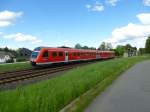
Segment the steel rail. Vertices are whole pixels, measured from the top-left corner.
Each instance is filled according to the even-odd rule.
[[[62,66],[61,67],[49,68],[37,70],[32,69],[34,70],[28,70],[30,71],[26,70],[27,71],[23,70],[23,72],[19,71],[15,72],[8,72],[7,74],[7,72],[3,74],[0,74],[0,85],[4,85],[10,83],[21,81],[33,78],[40,77],[47,75],[51,75],[50,74],[59,72],[71,69],[77,67],[89,64],[90,63],[79,63],[81,64],[77,63],[79,64],[68,65]],[[89,62],[92,63],[94,62]]]

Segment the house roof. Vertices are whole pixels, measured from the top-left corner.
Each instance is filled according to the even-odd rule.
[[[9,57],[14,57],[14,55],[13,55],[9,52],[0,51],[0,58],[3,58],[7,55],[11,56]]]

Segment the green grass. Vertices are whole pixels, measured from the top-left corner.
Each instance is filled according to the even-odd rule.
[[[85,93],[83,94],[72,102],[72,104],[65,107],[62,112],[83,112],[86,107],[88,107],[88,105],[92,102],[94,98],[96,98],[97,95],[101,95],[99,94],[106,89],[118,76],[119,74],[120,76],[121,72],[122,72],[124,71],[120,71],[120,73],[108,76],[108,77],[103,80],[97,84],[95,85],[89,90]]]
[[[110,82],[116,78],[113,77],[115,77],[136,63],[140,61],[150,58],[146,56],[142,56],[140,57],[124,58],[120,59],[116,59],[102,62],[98,62],[98,63],[85,66],[74,69],[68,72],[61,76],[52,79],[28,86],[22,88],[20,87],[15,90],[3,91],[0,92],[0,112],[57,112],[76,98],[80,96],[92,88],[96,86],[95,85],[105,82],[106,79],[110,78]],[[106,85],[101,87],[106,87],[111,83],[105,83],[105,84]]]
[[[10,64],[0,65],[0,73],[3,72],[10,71],[19,70],[31,68],[31,66],[29,62],[25,62],[27,63],[16,63]]]

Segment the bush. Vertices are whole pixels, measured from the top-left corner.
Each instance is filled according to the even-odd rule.
[[[14,62],[13,58],[6,60],[6,63],[13,63]]]
[[[19,62],[28,61],[28,59],[26,58],[17,58],[16,61]]]

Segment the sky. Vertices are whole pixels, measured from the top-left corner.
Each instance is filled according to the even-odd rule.
[[[83,46],[86,45],[90,47],[94,47],[98,48],[101,42],[106,42],[111,43],[114,48],[118,45],[124,45],[128,43],[139,48],[144,47],[147,36],[150,35],[150,0],[0,0],[0,47],[4,47],[6,46],[13,49],[24,47],[31,49],[31,50],[39,46],[47,46],[52,47],[63,46],[74,47],[75,44],[79,43]]]

